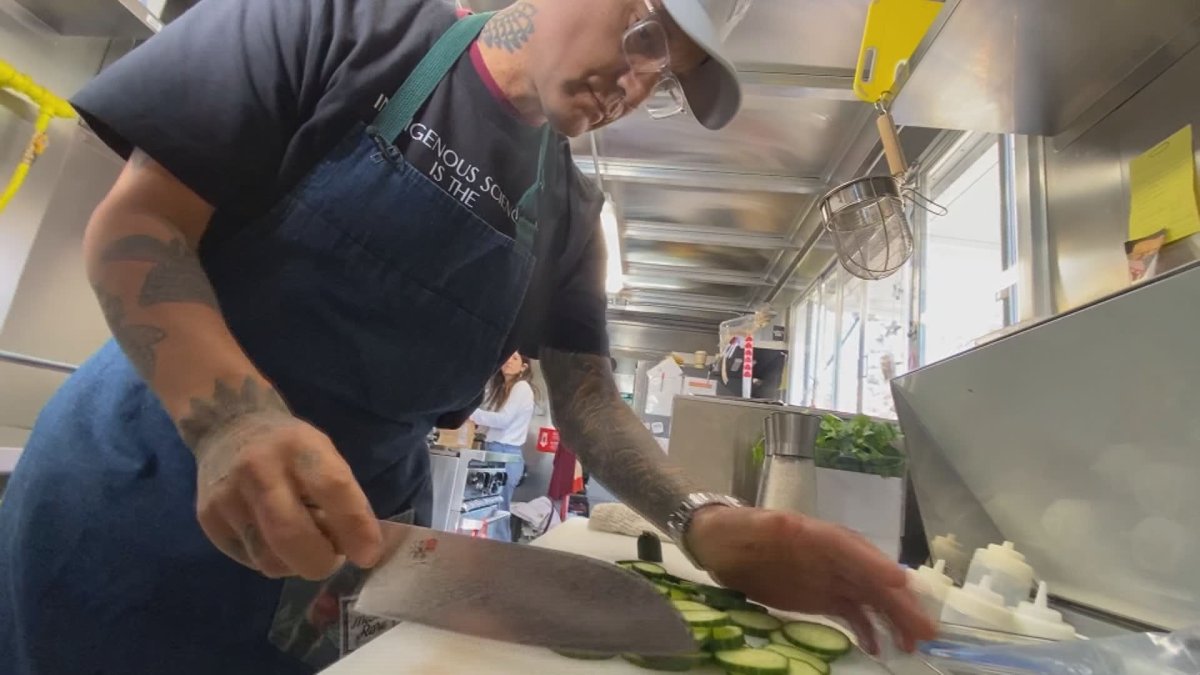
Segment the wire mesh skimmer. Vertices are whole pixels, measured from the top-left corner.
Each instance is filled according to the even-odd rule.
[[[854,276],[869,280],[883,279],[897,271],[911,258],[914,247],[913,234],[908,222],[906,208],[911,202],[937,215],[945,215],[945,209],[922,196],[906,184],[908,177],[913,174],[908,167],[890,114],[884,105],[877,104],[879,115],[877,123],[891,175],[862,177],[835,187],[821,199],[820,208],[824,226],[832,237],[840,264]]]

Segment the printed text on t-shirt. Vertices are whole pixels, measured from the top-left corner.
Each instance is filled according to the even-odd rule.
[[[458,150],[451,148],[441,135],[426,124],[413,122],[405,129],[405,133],[414,141],[423,145],[433,151],[437,158],[427,172],[428,177],[469,208],[474,208],[475,202],[482,194],[494,199],[515,224],[519,215],[518,208],[504,192],[495,178],[489,175],[482,176],[479,167],[468,160]]]

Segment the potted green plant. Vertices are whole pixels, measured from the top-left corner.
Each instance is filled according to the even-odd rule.
[[[906,465],[904,453],[897,446],[900,436],[896,425],[861,415],[845,420],[831,413],[822,418],[821,429],[816,442],[816,464],[820,467],[878,475],[887,478],[897,478],[903,476]]]

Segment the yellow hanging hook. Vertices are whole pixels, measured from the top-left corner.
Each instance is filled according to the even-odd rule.
[[[74,111],[68,102],[39,85],[26,75],[18,71],[7,62],[0,60],[0,88],[7,88],[26,97],[38,107],[38,114],[35,124],[35,130],[18,164],[4,189],[0,194],[0,212],[2,212],[22,185],[36,159],[46,150],[49,141],[47,133],[51,121],[56,118],[70,119],[75,117]]]

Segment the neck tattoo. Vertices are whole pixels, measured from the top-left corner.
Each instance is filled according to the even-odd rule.
[[[533,18],[537,12],[537,8],[528,2],[521,1],[500,12],[490,19],[480,34],[480,38],[487,47],[497,49],[503,49],[509,53],[514,53],[522,48],[529,40],[535,29]]]

